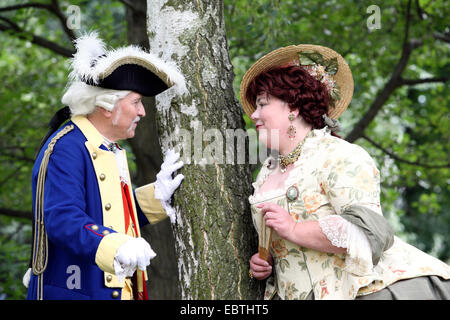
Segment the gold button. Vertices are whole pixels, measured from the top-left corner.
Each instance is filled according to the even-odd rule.
[[[101,181],[104,181],[106,177],[105,174],[102,173],[102,175],[101,173],[99,177]]]
[[[112,280],[112,275],[107,275],[106,280],[108,281],[106,282],[111,282]]]
[[[111,209],[111,204],[109,203],[108,202],[105,206],[105,208],[107,211]]]
[[[119,292],[115,290],[115,291],[112,292],[112,297],[114,298],[118,298],[119,296]]]
[[[107,230],[105,230],[101,233],[104,235],[108,235],[110,232]]]
[[[96,225],[93,225],[91,226],[92,230],[96,231],[100,228]]]
[[[97,157],[97,153],[95,152],[92,153],[92,158],[95,160]]]

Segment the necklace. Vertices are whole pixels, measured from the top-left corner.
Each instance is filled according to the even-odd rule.
[[[294,150],[287,155],[286,156],[280,155],[278,155],[278,160],[280,167],[282,173],[283,173],[287,170],[287,166],[295,162],[299,157],[301,153],[303,145],[304,145],[306,139],[312,134],[312,130],[308,132],[308,133],[302,141],[298,144]]]

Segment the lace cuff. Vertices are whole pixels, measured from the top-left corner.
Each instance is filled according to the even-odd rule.
[[[373,268],[372,259],[372,253],[369,241],[361,228],[349,222],[343,218],[337,215],[330,215],[318,220],[321,230],[332,244],[334,246],[348,249],[345,261],[346,265],[345,270],[356,275],[365,275],[371,273]]]

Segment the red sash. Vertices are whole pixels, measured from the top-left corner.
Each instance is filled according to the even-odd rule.
[[[121,181],[122,187],[122,195],[124,211],[125,225],[125,232],[127,232],[130,225],[130,219],[131,217],[132,224],[134,231],[135,235],[138,235],[137,225],[134,214],[128,185]],[[132,278],[133,296],[135,300],[148,300],[148,295],[147,288],[145,282],[145,275],[143,271],[136,270]],[[142,291],[139,291],[137,272],[142,272],[142,277],[138,280],[142,280]]]

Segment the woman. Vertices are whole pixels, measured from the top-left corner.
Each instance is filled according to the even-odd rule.
[[[450,299],[450,266],[396,238],[390,226],[383,217],[380,202],[380,176],[373,160],[365,150],[342,139],[333,132],[338,126],[337,119],[349,104],[353,91],[353,80],[350,69],[342,57],[331,49],[313,45],[298,45],[278,49],[261,58],[244,75],[241,85],[241,101],[245,111],[255,124],[261,142],[279,154],[278,159],[270,157],[265,161],[254,184],[254,193],[250,198],[253,221],[259,236],[259,252],[251,256],[249,275],[259,280],[267,279],[265,299]]]

